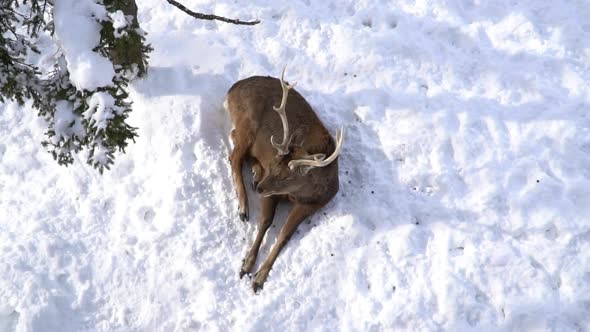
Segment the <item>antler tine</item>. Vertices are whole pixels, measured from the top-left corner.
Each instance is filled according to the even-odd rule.
[[[326,159],[324,154],[316,154],[308,156],[304,159],[299,159],[290,161],[288,165],[292,171],[293,170],[298,167],[303,166],[309,167],[309,169],[316,167],[324,167],[328,165],[335,160],[338,156],[340,152],[342,146],[344,134],[344,129],[340,127],[340,131],[337,131],[336,136],[336,146],[334,152]]]
[[[297,83],[293,83],[292,85],[286,84],[284,81],[284,76],[286,68],[286,64],[282,71],[281,77],[280,81],[282,89],[282,98],[281,103],[279,107],[273,106],[273,108],[279,115],[281,119],[283,127],[283,140],[281,144],[274,142],[274,134],[271,138],[271,143],[278,151],[278,155],[285,155],[289,153],[289,146],[291,139],[289,135],[289,130],[287,118],[285,110],[288,93],[289,90],[295,87]]]

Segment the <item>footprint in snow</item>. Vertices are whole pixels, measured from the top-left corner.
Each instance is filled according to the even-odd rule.
[[[140,217],[141,218],[146,222],[151,224],[155,217],[155,211],[151,208],[147,207],[143,207],[139,209],[138,213]]]

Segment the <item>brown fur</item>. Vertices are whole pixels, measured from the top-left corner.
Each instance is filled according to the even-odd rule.
[[[241,276],[252,271],[261,242],[272,221],[277,203],[281,200],[288,199],[294,204],[280,233],[275,246],[257,274],[253,284],[255,292],[261,288],[279,252],[302,221],[322,207],[334,197],[339,189],[338,176],[338,158],[327,166],[314,168],[304,174],[297,169],[289,170],[288,163],[293,159],[300,159],[308,155],[322,153],[329,157],[335,150],[335,141],[306,100],[294,89],[289,91],[285,109],[291,134],[295,134],[289,154],[277,157],[277,152],[271,144],[271,135],[280,140],[283,136],[282,120],[273,108],[281,103],[282,91],[279,79],[270,77],[254,76],[237,82],[229,89],[227,96],[227,108],[234,126],[231,136],[234,143],[234,148],[231,154],[232,173],[239,201],[240,219],[245,220],[249,218],[248,200],[241,171],[244,159],[251,158],[253,166],[255,188],[262,193],[259,223],[259,231],[253,245],[245,259],[240,274]]]

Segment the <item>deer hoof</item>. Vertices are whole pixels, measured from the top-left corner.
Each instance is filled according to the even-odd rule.
[[[265,272],[265,270],[259,270],[254,276],[254,280],[252,284],[252,287],[255,293],[262,289],[267,277],[268,273],[269,272]]]
[[[242,213],[239,213],[240,220],[243,221],[247,221],[249,220],[249,216],[248,213],[244,212],[240,212]]]
[[[259,293],[257,292],[263,289],[263,284],[259,283],[255,281],[255,282],[252,283],[252,287],[255,294]]]
[[[248,274],[248,272],[244,270],[240,270],[239,275],[240,279],[242,279],[244,275]]]
[[[243,205],[239,204],[238,207],[239,217],[241,221],[248,221],[249,219],[249,214],[247,206],[247,202],[246,204],[246,208],[245,208],[240,207]]]

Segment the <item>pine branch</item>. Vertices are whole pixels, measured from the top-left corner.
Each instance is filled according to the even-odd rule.
[[[178,8],[189,15],[197,19],[212,20],[217,20],[222,21],[228,23],[239,25],[255,25],[261,22],[260,20],[250,21],[243,21],[236,19],[231,19],[211,14],[205,14],[194,12],[190,10],[183,5],[174,0],[167,0],[167,2],[174,6]]]

